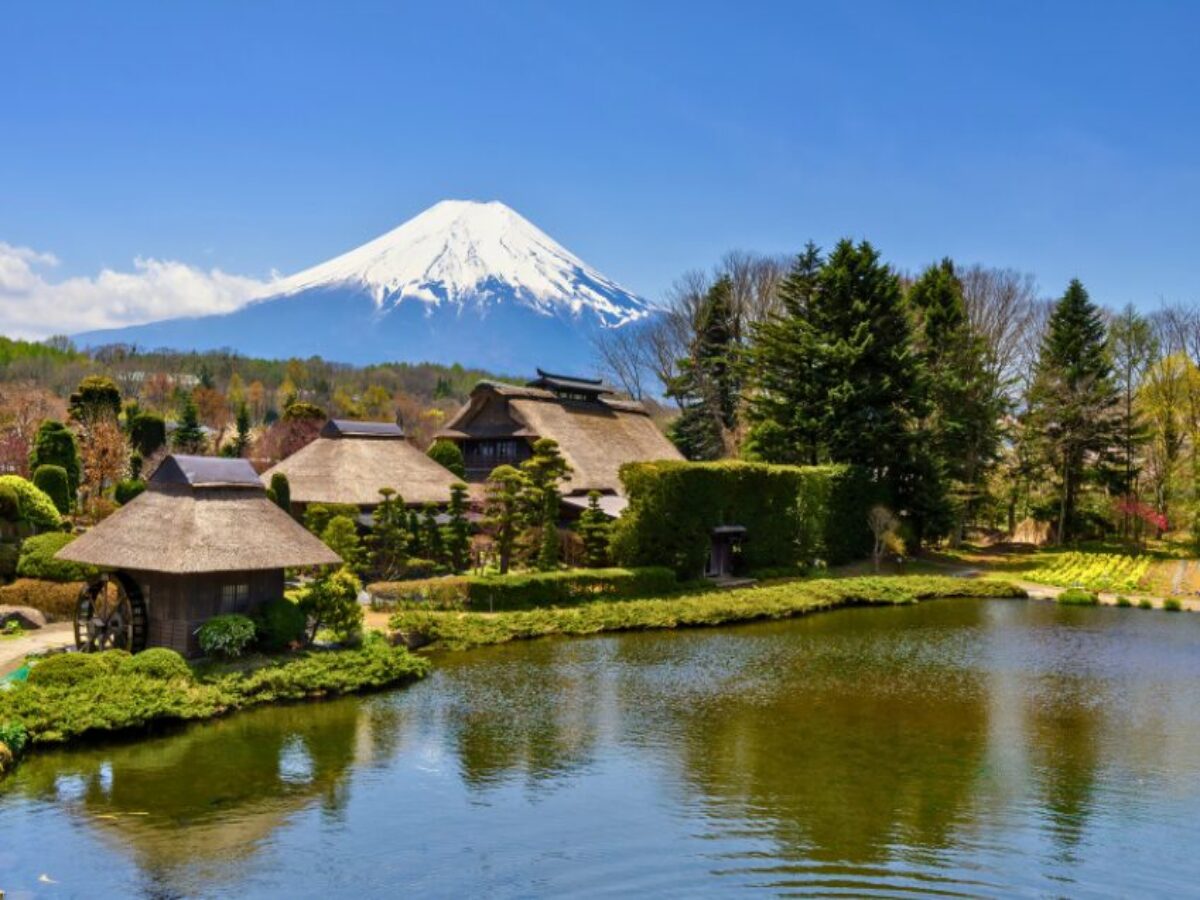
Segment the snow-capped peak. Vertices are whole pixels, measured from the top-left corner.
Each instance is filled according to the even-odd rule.
[[[432,304],[476,302],[485,305],[511,299],[545,314],[591,310],[606,325],[620,325],[647,315],[647,304],[582,261],[504,203],[448,200],[438,203],[389,232],[349,252],[275,283],[275,296],[293,294],[312,289],[355,287],[369,292],[380,310],[410,299]]]

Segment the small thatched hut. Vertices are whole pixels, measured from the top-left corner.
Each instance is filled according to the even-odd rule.
[[[469,480],[484,480],[494,467],[503,464],[515,465],[531,456],[533,443],[540,438],[555,439],[573,471],[564,488],[564,506],[584,508],[588,491],[597,490],[603,495],[601,506],[612,515],[618,514],[625,504],[618,472],[626,462],[683,458],[652,420],[644,406],[636,401],[614,399],[614,390],[596,379],[557,375],[538,369],[538,377],[523,387],[495,382],[481,382],[473,389],[468,405],[438,433],[438,437],[456,442],[463,451]]]
[[[213,615],[249,612],[261,602],[284,595],[284,568],[338,564],[341,558],[268,499],[254,468],[245,460],[175,455],[167,457],[149,480],[147,490],[59,551],[57,558],[102,567],[108,574],[82,599],[76,622],[77,641],[85,650],[117,646],[136,651],[148,646],[165,646],[190,656],[199,651],[195,630]]]
[[[293,509],[298,512],[311,503],[347,504],[369,512],[380,503],[380,488],[391,488],[397,491],[407,505],[446,504],[450,499],[450,486],[460,479],[412,445],[398,424],[387,422],[362,422],[343,420],[328,420],[316,440],[263,473],[262,482],[268,485],[275,472],[287,476]]]

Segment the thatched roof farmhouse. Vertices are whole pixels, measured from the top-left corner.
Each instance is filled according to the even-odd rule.
[[[79,642],[90,636],[93,650],[118,645],[135,651],[147,646],[167,646],[189,655],[198,651],[194,630],[215,614],[249,611],[261,602],[283,595],[285,568],[332,565],[342,560],[330,549],[267,498],[266,491],[247,460],[175,455],[167,457],[149,480],[146,491],[61,549],[58,558],[108,569],[110,586],[126,595],[122,599],[94,597],[94,609],[81,611],[76,623]]]
[[[469,480],[483,480],[497,464],[516,464],[530,457],[532,444],[541,437],[555,439],[574,472],[563,488],[567,505],[585,505],[584,496],[593,489],[609,496],[605,501],[614,515],[623,505],[618,470],[625,462],[682,458],[677,449],[661,432],[640,402],[613,398],[614,390],[598,380],[551,374],[538,369],[538,378],[524,386],[484,381],[476,386],[466,407],[438,433],[438,437],[457,442],[463,451]]]
[[[408,505],[447,504],[450,498],[450,486],[460,479],[409,443],[400,426],[390,422],[365,422],[329,420],[317,439],[262,474],[263,484],[268,484],[273,474],[282,473],[287,477],[293,506],[300,509],[311,503],[338,503],[371,509],[380,503],[380,488],[394,488]]]

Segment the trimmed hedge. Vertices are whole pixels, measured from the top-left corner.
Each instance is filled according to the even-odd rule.
[[[585,635],[605,632],[707,626],[767,619],[782,619],[849,605],[900,605],[941,597],[1015,598],[1027,596],[1023,589],[1005,581],[934,576],[906,576],[808,580],[735,590],[718,590],[654,599],[588,603],[569,608],[553,608],[485,614],[411,610],[396,612],[389,620],[390,627],[409,640],[429,642],[440,648],[454,650],[550,635]]]
[[[16,496],[20,507],[19,521],[25,522],[39,529],[48,530],[61,528],[62,519],[52,499],[28,480],[16,475],[0,475],[0,488],[9,487]]]
[[[869,508],[883,499],[883,492],[862,470],[847,466],[795,467],[738,461],[704,462],[660,461],[625,464],[620,473],[630,504],[614,525],[612,544],[613,559],[625,566],[667,565],[682,578],[700,577],[709,553],[711,528],[720,525],[743,525],[748,530],[742,552],[744,566],[750,570],[785,568],[820,560],[835,565],[868,556],[873,540],[866,521]]]
[[[87,581],[96,574],[97,569],[91,566],[55,559],[54,555],[65,546],[75,540],[73,535],[61,532],[52,532],[27,538],[22,544],[17,567],[17,576],[60,582],[72,582]]]
[[[379,605],[447,609],[469,609],[478,611],[527,609],[550,606],[567,606],[602,599],[626,599],[666,594],[679,589],[674,572],[666,567],[644,567],[635,569],[592,569],[489,576],[454,576],[413,581],[376,583],[368,587]]]
[[[32,481],[35,486],[49,496],[60,514],[65,515],[71,511],[71,496],[67,471],[61,466],[49,464],[45,464],[37,467],[32,474]]]
[[[69,620],[73,618],[80,592],[85,585],[81,582],[56,582],[33,579],[18,579],[12,583],[0,588],[0,605],[28,606],[43,612],[50,620]]]

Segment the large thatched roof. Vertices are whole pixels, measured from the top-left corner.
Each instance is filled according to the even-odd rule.
[[[265,490],[247,461],[173,455],[165,460],[148,483],[147,490],[59,551],[56,558],[111,568],[180,574],[280,569],[287,567],[338,564],[341,558],[267,498]]]
[[[380,502],[380,488],[391,488],[397,491],[407,504],[448,503],[450,498],[450,486],[460,479],[424,454],[405,439],[399,429],[391,424],[392,431],[372,428],[369,434],[346,430],[322,432],[342,436],[322,436],[265,472],[261,479],[268,484],[273,473],[283,473],[288,478],[291,500],[295,503],[335,503],[374,507]]]
[[[618,472],[621,465],[628,462],[683,458],[675,447],[661,432],[640,403],[599,396],[585,401],[565,399],[555,392],[532,386],[521,387],[495,382],[482,382],[473,390],[470,403],[438,435],[453,440],[498,436],[502,432],[531,441],[545,437],[556,441],[574,471],[563,489],[567,494],[594,490],[622,493]],[[542,376],[542,380],[553,378],[563,381],[565,376]],[[500,416],[498,406],[502,406],[506,415]]]

